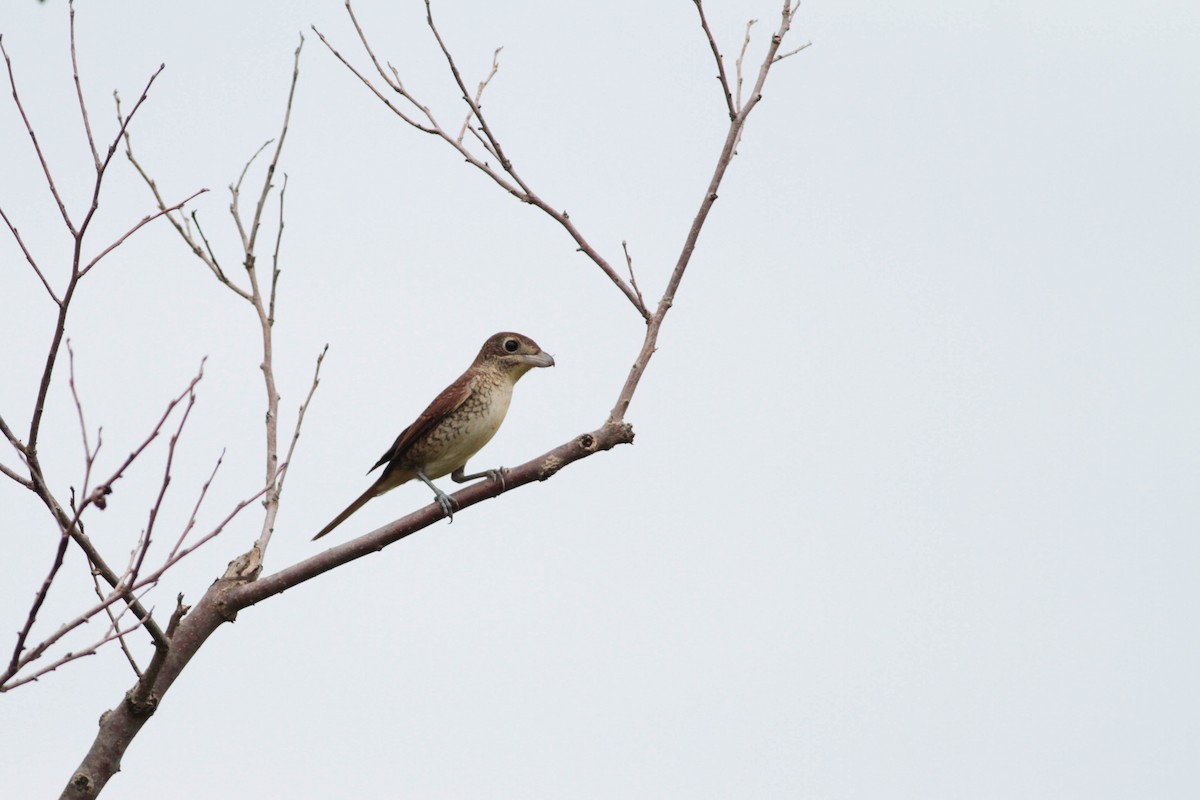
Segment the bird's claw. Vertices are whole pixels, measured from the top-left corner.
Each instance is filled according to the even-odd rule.
[[[453,519],[453,502],[449,496],[441,492],[439,492],[436,499],[443,512],[452,524]]]
[[[504,491],[506,487],[505,478],[504,476],[508,469],[504,467],[499,467],[497,468],[485,470],[486,475],[491,479],[499,483],[502,491]]]

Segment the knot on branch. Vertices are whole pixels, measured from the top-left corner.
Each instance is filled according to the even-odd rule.
[[[620,444],[632,444],[635,437],[634,431],[631,424],[623,420],[619,422],[609,422],[601,429],[602,437],[594,443],[593,450],[608,450]]]
[[[556,474],[564,465],[562,459],[554,455],[550,455],[541,463],[537,480],[544,481]]]
[[[82,772],[77,772],[72,777],[70,783],[71,788],[84,797],[95,797],[96,789],[93,779],[88,775]]]
[[[250,582],[256,580],[262,569],[262,559],[260,547],[257,543],[249,550],[231,561],[221,579],[226,581],[243,582]]]
[[[146,693],[145,699],[139,698],[136,688],[126,693],[125,698],[125,703],[134,717],[139,718],[143,718],[151,716],[157,709],[159,701],[159,697],[151,692]]]

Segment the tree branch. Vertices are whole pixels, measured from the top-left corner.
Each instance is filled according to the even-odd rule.
[[[765,79],[795,13],[790,0],[784,0],[781,24],[769,47],[750,98],[733,115],[712,176],[656,310],[651,314],[633,284],[632,273],[628,284],[593,251],[587,253],[622,290],[648,322],[644,343],[605,425],[581,435],[503,474],[503,480],[480,480],[451,495],[455,506],[462,509],[535,481],[546,480],[571,463],[633,440],[633,429],[623,418],[654,348],[658,333],[676,294],[748,116],[760,100]],[[373,553],[442,519],[446,515],[438,503],[432,503],[396,521],[271,574],[261,576],[254,549],[230,563],[223,577],[210,586],[198,603],[185,616],[178,609],[170,627],[172,644],[153,680],[143,680],[136,689],[139,696],[160,700],[210,635],[245,609],[349,562]],[[565,227],[582,249],[586,242],[563,211],[560,215],[528,190],[515,175],[481,113],[478,102],[470,97],[429,14],[428,20],[474,118],[480,121],[476,134],[489,152],[502,161],[503,175],[484,162],[438,125],[429,111],[406,92],[398,76],[390,79],[369,47],[347,1],[347,9],[373,64],[387,85],[426,116],[428,126],[402,111],[353,66],[317,31],[324,45],[373,93],[408,125],[443,139],[492,180],[523,201],[533,203]],[[63,798],[94,797],[119,768],[121,757],[154,708],[133,700],[132,695],[103,716],[95,741],[63,792]]]
[[[663,321],[673,304],[676,293],[689,264],[701,231],[717,197],[717,191],[735,153],[735,149],[750,114],[762,98],[762,91],[771,67],[777,61],[776,54],[791,25],[798,6],[793,7],[790,0],[784,0],[780,26],[772,37],[763,60],[751,95],[744,105],[740,105],[730,124],[711,179],[687,234],[663,295],[648,325],[642,347],[632,366],[609,417],[609,424],[623,421],[641,378],[656,349],[657,337]]]
[[[718,78],[722,89],[730,119],[736,115],[736,110],[731,95],[729,83],[725,71],[723,58],[707,21],[703,6],[702,0],[694,0],[699,16],[702,27],[713,54],[718,70]]]
[[[488,152],[500,161],[503,174],[478,157],[463,143],[463,137],[455,137],[439,125],[429,109],[406,90],[397,74],[393,80],[388,78],[356,18],[351,3],[347,0],[346,8],[365,51],[376,69],[391,89],[425,114],[429,124],[421,124],[398,108],[336,49],[318,29],[313,28],[324,45],[340,61],[378,98],[408,125],[424,132],[437,136],[461,154],[467,162],[486,175],[507,192],[522,201],[538,208],[561,226],[577,245],[577,249],[588,257],[626,297],[644,319],[649,320],[650,312],[632,288],[587,240],[575,225],[566,211],[560,211],[539,196],[519,175],[487,121],[478,103],[472,97],[463,80],[453,57],[441,36],[433,19],[430,3],[426,0],[427,23],[441,50],[451,73],[469,109],[468,120],[473,116],[479,123],[478,136]]]

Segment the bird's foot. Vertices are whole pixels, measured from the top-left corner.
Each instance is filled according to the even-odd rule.
[[[502,491],[506,488],[504,475],[508,470],[504,467],[483,470],[469,475],[465,474],[465,470],[461,467],[451,474],[451,478],[456,482],[461,483],[467,482],[481,478],[486,477],[499,483]]]
[[[442,510],[446,515],[452,524],[453,519],[453,500],[443,492],[439,490],[436,490],[436,499]]]
[[[452,499],[440,489],[422,472],[418,471],[416,476],[429,487],[434,493],[438,503],[444,513],[452,524],[454,505]]]
[[[506,487],[505,480],[505,474],[508,470],[504,467],[497,467],[499,468],[489,469],[484,471],[483,474],[500,484],[501,491],[504,491]]]

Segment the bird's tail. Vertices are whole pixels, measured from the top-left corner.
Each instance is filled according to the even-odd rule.
[[[371,499],[380,493],[378,482],[368,489],[313,537],[314,541],[329,533],[337,527]]]

